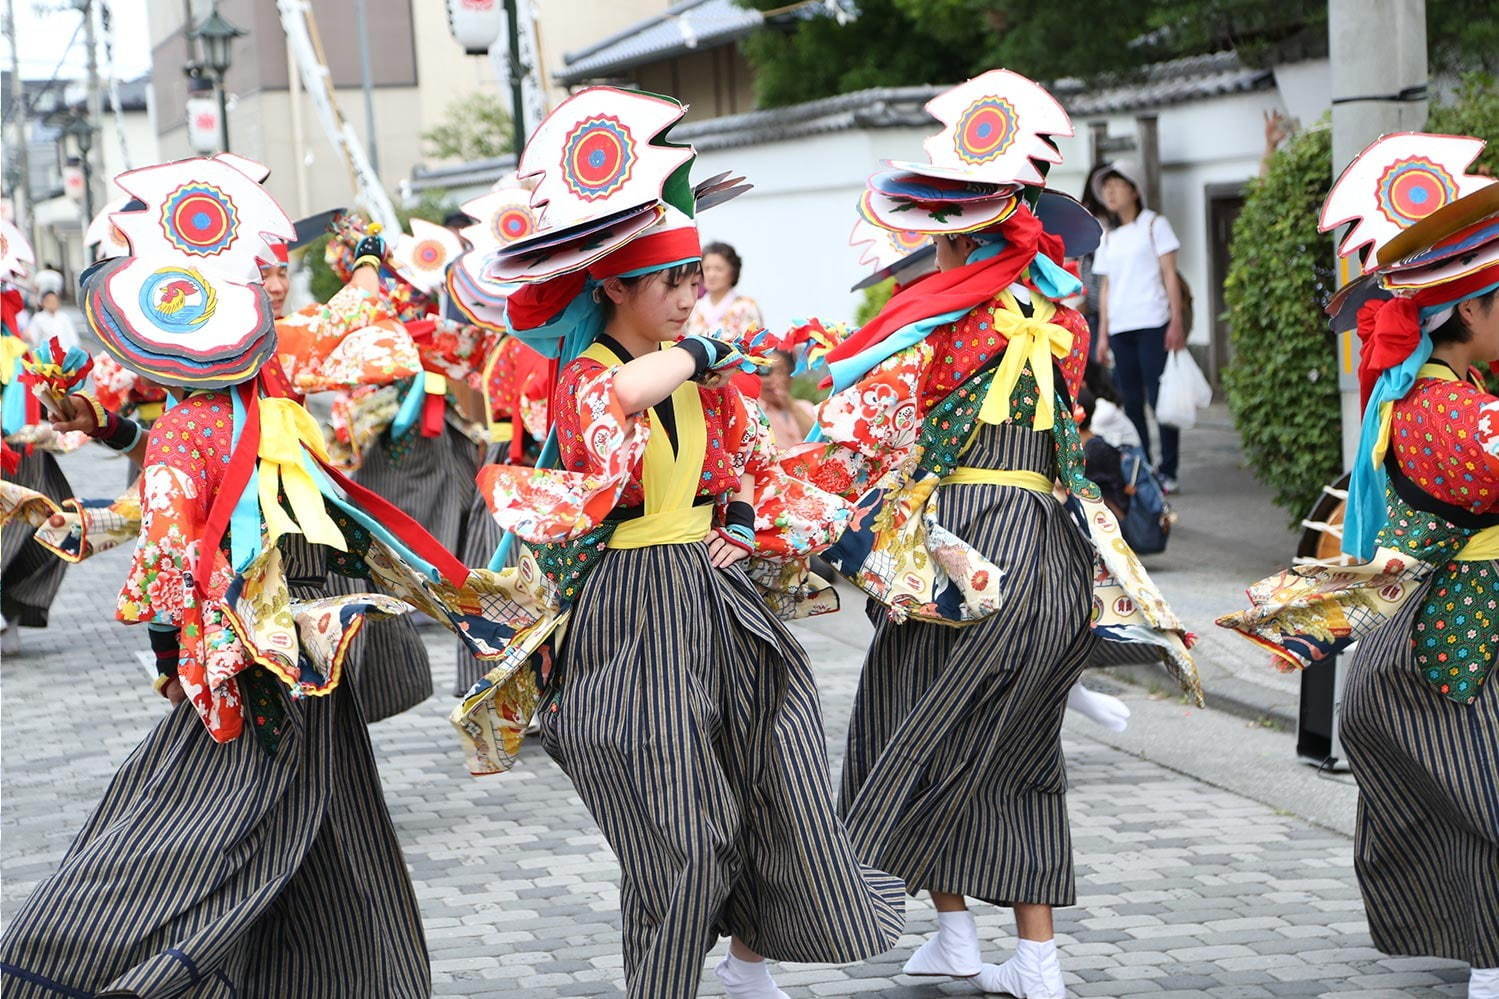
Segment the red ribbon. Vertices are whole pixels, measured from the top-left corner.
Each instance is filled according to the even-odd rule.
[[[839,361],[856,355],[912,323],[944,313],[971,310],[1016,281],[1039,251],[1059,261],[1065,252],[1060,237],[1045,232],[1039,219],[1023,204],[998,229],[1006,241],[1006,247],[996,256],[932,275],[918,283],[913,282],[891,297],[879,314],[828,353],[828,361]]]
[[[1382,372],[1405,362],[1419,345],[1421,336],[1420,309],[1459,302],[1469,296],[1499,282],[1499,263],[1458,280],[1422,289],[1409,296],[1372,300],[1364,303],[1357,312],[1357,332],[1360,339],[1359,375],[1362,403],[1366,404],[1376,381]]]

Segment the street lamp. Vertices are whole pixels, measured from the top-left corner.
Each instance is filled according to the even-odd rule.
[[[83,202],[85,225],[93,218],[90,160],[94,128],[85,115],[73,114],[68,116],[61,129],[62,133],[73,138],[80,154],[81,166],[83,177]]]
[[[231,63],[231,43],[236,38],[244,36],[246,32],[225,19],[219,12],[216,3],[209,15],[190,34],[202,43],[207,68],[212,71],[217,85],[220,114],[221,144],[225,152],[229,152],[226,75]]]

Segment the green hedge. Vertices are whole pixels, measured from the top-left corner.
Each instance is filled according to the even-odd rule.
[[[1245,205],[1233,228],[1224,294],[1234,361],[1222,372],[1227,400],[1251,469],[1273,490],[1275,502],[1299,523],[1325,486],[1342,472],[1341,431],[1335,343],[1320,307],[1334,290],[1333,240],[1315,229],[1319,210],[1331,182],[1331,134],[1325,123],[1290,140],[1272,159],[1267,175],[1251,182]],[[1475,75],[1465,78],[1453,102],[1432,109],[1426,130],[1480,136],[1490,143],[1476,167],[1499,173],[1499,91],[1490,77]]]

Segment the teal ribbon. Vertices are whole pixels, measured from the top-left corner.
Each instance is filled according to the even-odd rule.
[[[390,436],[393,441],[402,440],[413,427],[420,415],[425,394],[425,376],[420,371],[413,379],[404,396],[390,427]]]
[[[262,534],[262,517],[259,501],[258,464],[252,468],[245,488],[237,500],[230,519],[229,532],[231,563],[236,573],[244,571],[260,551]],[[232,430],[232,447],[237,447],[242,435],[247,415],[239,393],[230,391],[233,407]]]

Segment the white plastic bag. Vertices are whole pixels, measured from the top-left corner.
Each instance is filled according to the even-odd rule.
[[[1172,351],[1168,356],[1160,383],[1155,415],[1158,423],[1186,430],[1195,426],[1197,409],[1208,406],[1212,400],[1212,389],[1187,349]]]

